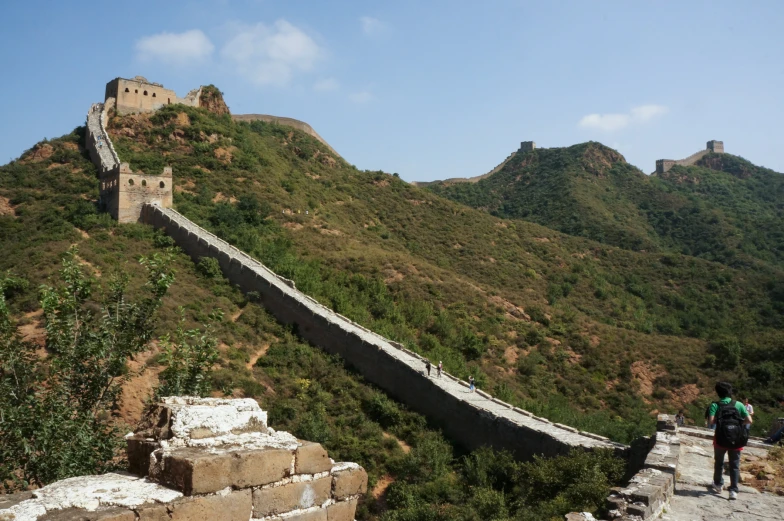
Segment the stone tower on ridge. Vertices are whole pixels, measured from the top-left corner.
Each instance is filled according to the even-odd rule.
[[[523,141],[525,142],[521,142],[521,145],[519,151],[522,152],[528,152],[536,149],[536,143],[532,141]]]
[[[705,149],[695,153],[688,157],[680,160],[664,159],[660,159],[656,161],[656,174],[662,174],[668,171],[674,166],[678,165],[685,166],[689,166],[694,164],[709,153],[724,153],[724,146],[723,141],[711,140],[707,142]]]
[[[175,92],[140,76],[131,79],[115,78],[106,84],[104,103],[97,103],[92,106],[87,117],[87,132],[85,144],[95,165],[99,169],[100,207],[120,223],[136,222],[140,220],[142,207],[146,204],[154,204],[165,208],[172,207],[173,191],[173,174],[171,166],[164,167],[160,172],[134,172],[128,162],[121,162],[105,129],[111,111],[119,115],[153,112],[169,104],[178,104],[199,107],[202,88],[192,90],[183,98],[178,97]]]

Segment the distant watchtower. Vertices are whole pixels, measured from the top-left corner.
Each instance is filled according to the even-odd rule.
[[[660,159],[656,161],[656,169],[655,173],[660,174],[668,172],[672,167],[677,165],[684,166],[689,166],[693,165],[709,153],[724,153],[724,148],[723,141],[711,140],[706,143],[706,149],[699,151],[684,159],[679,160],[665,159]]]
[[[523,141],[525,142],[521,142],[521,145],[519,151],[522,152],[528,152],[536,149],[536,143],[532,141]]]

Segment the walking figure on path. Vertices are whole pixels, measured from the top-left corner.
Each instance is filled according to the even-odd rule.
[[[469,380],[468,378],[469,384],[469,392],[471,392],[473,393],[475,389],[475,381],[473,376],[469,376]]]
[[[428,360],[425,361],[427,376],[430,377],[431,369],[431,363],[428,358]]]
[[[721,493],[724,484],[723,471],[725,455],[728,455],[730,480],[729,495],[729,500],[736,500],[740,475],[740,453],[748,441],[749,431],[745,430],[744,425],[753,423],[751,417],[743,404],[732,399],[732,385],[726,382],[718,382],[714,388],[720,400],[711,404],[709,408],[709,425],[715,425],[715,434],[713,442],[714,452],[714,473],[712,489],[717,494]]]
[[[442,374],[443,365],[441,360],[439,363],[437,367],[437,376],[440,378]]]

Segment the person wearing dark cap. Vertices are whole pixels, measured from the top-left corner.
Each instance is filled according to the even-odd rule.
[[[765,443],[774,444],[780,442],[784,436],[784,425],[779,430],[770,437],[765,440]],[[777,398],[780,406],[784,406],[784,395],[782,395]]]

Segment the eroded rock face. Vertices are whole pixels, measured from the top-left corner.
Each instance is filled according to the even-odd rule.
[[[138,475],[116,474],[71,478],[0,503],[0,521],[134,521],[147,520],[210,521],[246,521],[251,518],[302,521],[309,519],[336,521],[353,521],[358,500],[367,491],[367,473],[356,463],[334,463],[320,444],[298,440],[288,432],[276,431],[267,426],[267,415],[253,399],[233,399],[174,397],[168,398],[149,408],[135,432],[126,436],[130,469]]]

